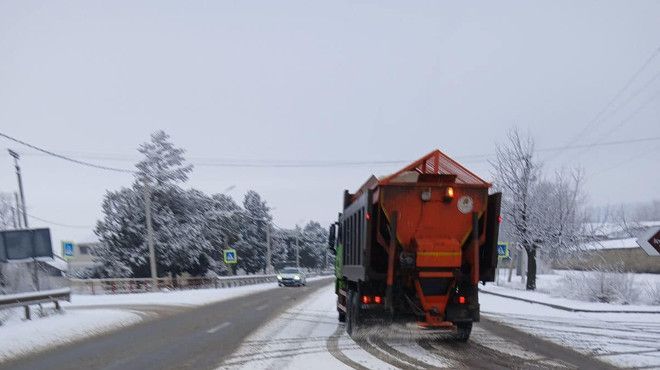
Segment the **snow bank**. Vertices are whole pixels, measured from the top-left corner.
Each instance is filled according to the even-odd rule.
[[[489,284],[481,289],[502,292],[501,288],[507,291],[524,291],[525,293],[510,292],[505,294],[524,294],[520,296],[532,299],[549,300],[564,305],[580,305],[581,301],[593,303],[602,302],[608,302],[605,304],[617,304],[624,307],[631,307],[643,305],[660,305],[660,274],[640,274],[616,272],[583,271],[567,270],[557,270],[552,274],[537,275],[537,290],[533,292],[525,291],[525,286],[520,277],[513,277],[512,282],[506,282],[508,269],[500,269],[500,279],[497,285]],[[660,311],[660,306],[655,309]]]
[[[271,282],[270,283],[258,284],[231,288],[217,289],[177,290],[165,292],[105,295],[72,295],[71,303],[63,303],[63,307],[73,307],[107,305],[160,305],[183,306],[197,306],[234,298],[264,291],[270,289],[277,288],[277,283]]]
[[[79,339],[122,327],[131,325],[140,321],[140,317],[135,313],[127,311],[108,309],[96,309],[92,310],[77,310],[69,312],[58,313],[52,312],[48,317],[40,317],[35,314],[32,321],[24,321],[18,318],[18,315],[12,315],[12,319],[4,323],[0,328],[0,361],[5,361],[28,353],[71,342]]]

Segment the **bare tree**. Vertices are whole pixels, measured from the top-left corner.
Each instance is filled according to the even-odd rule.
[[[552,245],[547,254],[553,262],[563,253],[569,253],[576,250],[581,242],[591,240],[586,226],[587,222],[586,199],[582,186],[584,178],[582,170],[577,169],[569,171],[557,171],[551,184],[550,192],[546,196],[547,207],[543,208],[545,220],[541,225],[544,229],[542,233],[544,241]]]
[[[537,258],[541,253],[551,261],[555,261],[560,255],[577,250],[579,245],[586,238],[585,227],[587,218],[586,207],[586,197],[583,191],[583,172],[579,170],[558,170],[551,179],[542,178],[542,165],[534,159],[534,142],[530,136],[523,138],[515,128],[509,132],[507,143],[498,149],[496,162],[492,163],[495,174],[495,185],[503,194],[502,212],[504,216],[502,235],[510,241],[518,243],[524,248],[527,254],[527,271],[526,288],[533,291],[536,287]]]
[[[534,201],[543,198],[533,193],[538,184],[541,168],[540,163],[536,162],[533,156],[534,152],[534,143],[531,137],[522,138],[517,127],[508,132],[508,142],[498,147],[496,161],[490,164],[494,167],[495,183],[496,187],[502,191],[503,197],[502,211],[506,225],[503,230],[510,240],[521,244],[528,256],[527,277],[526,289],[533,291],[536,287],[536,262],[537,240],[535,233],[535,225],[538,221]]]
[[[638,205],[634,211],[634,216],[635,220],[640,221],[656,221],[660,220],[660,200],[653,200],[649,202],[644,204]]]

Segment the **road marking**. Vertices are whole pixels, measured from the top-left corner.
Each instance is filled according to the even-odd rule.
[[[225,322],[223,323],[208,330],[207,329],[207,333],[212,334],[232,324],[229,322]]]
[[[259,306],[255,309],[258,311],[260,311],[266,309],[268,306],[268,304],[264,304],[264,305]]]

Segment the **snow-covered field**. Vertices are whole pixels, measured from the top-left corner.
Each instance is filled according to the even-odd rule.
[[[536,299],[550,299],[557,304],[563,304],[578,301],[593,302],[602,290],[604,297],[611,298],[611,302],[604,305],[608,309],[614,309],[612,304],[617,302],[621,306],[625,306],[630,310],[633,305],[649,308],[650,305],[660,311],[660,274],[606,273],[591,271],[557,270],[550,274],[537,275],[537,289],[534,293],[526,292]],[[511,282],[507,282],[508,274],[508,269],[500,269],[497,284],[489,284],[486,288],[495,291],[505,290],[525,290],[525,285],[520,277],[515,276],[515,270]],[[593,307],[600,307],[595,301]]]

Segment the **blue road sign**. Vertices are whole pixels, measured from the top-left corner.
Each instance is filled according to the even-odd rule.
[[[235,250],[233,249],[225,249],[227,250],[223,250],[224,258],[224,262],[227,264],[233,264],[237,263],[237,255]]]
[[[508,243],[504,243],[500,242],[497,245],[497,253],[499,258],[508,258],[509,256],[509,252]]]
[[[62,241],[62,245],[63,255],[65,257],[73,257],[74,255],[74,243],[71,241]]]

